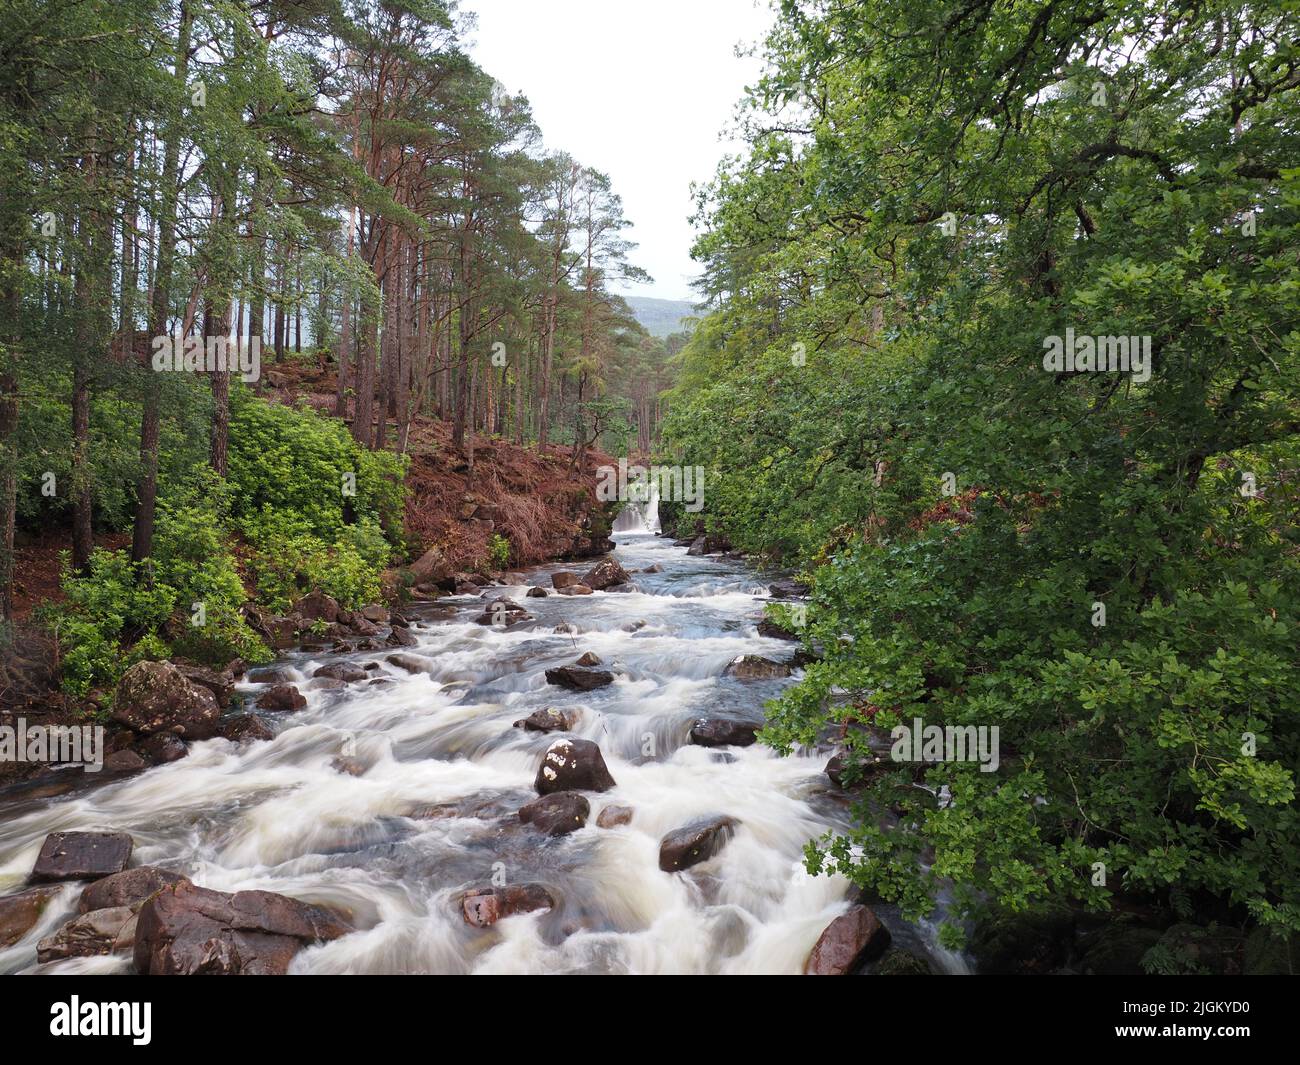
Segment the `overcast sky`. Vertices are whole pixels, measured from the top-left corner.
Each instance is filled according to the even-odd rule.
[[[710,179],[721,156],[740,147],[720,138],[746,85],[757,79],[758,60],[735,57],[735,45],[758,43],[773,19],[766,0],[462,0],[461,9],[478,14],[478,28],[469,38],[475,60],[509,91],[527,95],[548,149],[565,149],[582,163],[608,173],[634,227],[626,232],[639,246],[631,259],[651,274],[655,283],[628,290],[636,294],[675,299],[692,299],[690,283],[698,270],[688,254],[692,242],[690,182]]]

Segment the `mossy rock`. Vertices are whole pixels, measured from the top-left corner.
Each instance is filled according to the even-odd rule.
[[[892,949],[870,968],[871,975],[933,975],[933,970],[927,961],[904,950]]]

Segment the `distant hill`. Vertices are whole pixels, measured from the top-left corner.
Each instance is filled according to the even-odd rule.
[[[661,338],[682,330],[681,319],[695,316],[694,304],[690,301],[674,300],[635,296],[624,296],[625,300],[633,312],[638,322],[652,335]]]

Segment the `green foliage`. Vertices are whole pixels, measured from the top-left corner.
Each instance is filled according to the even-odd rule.
[[[510,562],[512,547],[510,541],[506,537],[494,532],[488,540],[489,563],[492,568],[498,570],[507,568]]]
[[[945,890],[956,918],[1063,903],[1106,910],[1115,892],[1139,893],[1181,912],[1206,900],[1280,931],[1300,929],[1300,849],[1294,784],[1300,753],[1297,471],[1300,467],[1300,291],[1293,266],[1300,243],[1300,172],[1293,166],[1297,87],[1275,77],[1298,57],[1278,3],[1237,4],[1231,30],[1218,12],[1136,0],[1117,5],[1005,5],[975,20],[952,7],[877,0],[805,11],[788,4],[769,42],[769,70],[750,101],[760,131],[786,102],[818,100],[806,133],[755,131],[749,156],[729,164],[698,200],[705,231],[696,246],[716,308],[685,346],[665,444],[706,467],[708,520],[741,548],[784,558],[815,572],[808,641],[827,653],[772,710],[764,738],[782,750],[842,731],[861,791],[853,829],[809,845],[810,866],[837,868],[918,916]],[[868,765],[868,735],[915,717],[936,725],[999,727],[1003,758],[996,773],[966,763]],[[1151,337],[1150,374],[1045,371],[1045,339],[1075,333]],[[884,807],[901,815],[895,828],[875,816]],[[1106,887],[1094,886],[1093,865],[1105,863]]]

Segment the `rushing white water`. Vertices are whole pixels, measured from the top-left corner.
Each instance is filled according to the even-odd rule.
[[[659,515],[659,492],[657,484],[651,484],[648,497],[645,501],[633,500],[628,502],[616,517],[613,528],[614,533],[657,533],[661,530]]]
[[[217,890],[266,889],[349,911],[358,932],[299,953],[292,971],[319,973],[797,973],[824,926],[847,908],[850,885],[840,877],[809,877],[799,860],[806,841],[843,822],[844,806],[823,775],[826,753],[779,757],[761,745],[712,751],[686,742],[694,719],[719,710],[754,720],[786,681],[741,682],[721,675],[729,661],[746,652],[784,660],[793,645],[757,635],[765,590],[740,564],[690,556],[651,535],[621,535],[616,556],[630,572],[659,562],[661,573],[634,573],[635,592],[524,599],[525,586],[488,589],[487,596],[510,595],[537,617],[537,625],[507,630],[471,623],[484,604],[468,597],[440,601],[462,607],[454,618],[413,624],[419,646],[400,650],[428,658],[428,674],[411,675],[384,662],[388,652],[290,655],[279,664],[297,671],[309,706],[296,714],[275,715],[275,740],[238,745],[219,739],[193,744],[188,758],[56,798],[15,797],[0,805],[0,893],[20,888],[48,831],[125,830],[136,839],[135,863],[165,865]],[[598,742],[617,786],[591,798],[590,823],[568,836],[552,839],[517,821],[516,810],[535,796],[532,779],[551,737],[510,726],[544,705],[580,711],[575,734]],[[456,902],[463,891],[492,881],[541,882],[558,899],[556,909],[510,917],[485,930],[465,925]],[[677,875],[657,868],[661,836],[699,817],[725,813],[739,820],[738,832],[713,859]],[[35,964],[35,942],[65,919],[67,908],[52,904],[36,928],[0,955],[0,972],[127,971],[126,955]],[[544,670],[571,662],[591,650],[618,674],[614,684],[590,693],[569,693],[546,683]],[[341,659],[370,664],[379,681],[323,691],[304,682],[323,662]],[[884,915],[908,948],[923,950],[946,969],[960,966]],[[595,825],[608,803],[633,807],[631,824],[607,830]],[[341,754],[366,767],[358,777],[332,767]],[[528,574],[528,582],[549,587],[553,565]],[[453,804],[441,817],[420,808]],[[559,622],[572,624],[574,634],[555,634]]]

